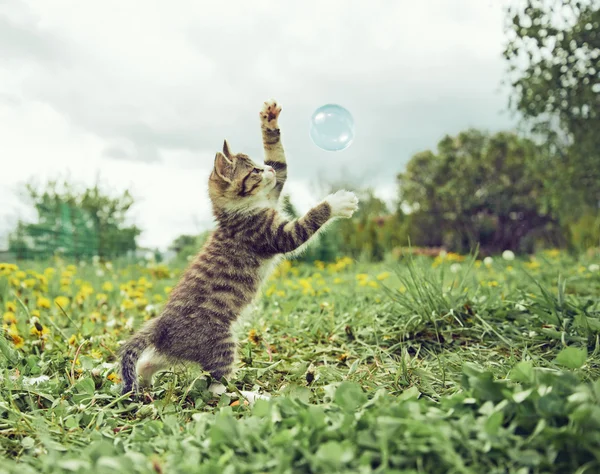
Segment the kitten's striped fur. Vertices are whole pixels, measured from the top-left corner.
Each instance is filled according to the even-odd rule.
[[[277,119],[281,109],[274,101],[268,101],[260,113],[265,159],[264,165],[257,165],[245,154],[232,154],[225,140],[222,153],[217,153],[213,170],[209,179],[209,194],[218,225],[201,251],[190,264],[171,293],[165,308],[159,316],[147,322],[121,349],[122,393],[138,390],[138,377],[145,384],[149,384],[154,373],[167,367],[177,361],[189,361],[197,363],[217,380],[231,375],[236,348],[231,335],[232,325],[256,296],[260,286],[278,257],[296,251],[335,217],[350,217],[357,208],[358,201],[352,192],[342,191],[329,196],[299,219],[289,220],[278,211],[278,201],[287,176],[287,166]]]

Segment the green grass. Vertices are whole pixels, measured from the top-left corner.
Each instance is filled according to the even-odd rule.
[[[450,254],[443,259],[417,257],[374,265],[342,260],[334,265],[283,265],[268,283],[252,315],[239,326],[239,368],[230,389],[268,391],[274,398],[249,406],[235,402],[237,396],[214,396],[206,390],[210,380],[196,367],[182,367],[157,375],[153,389],[138,403],[120,397],[114,363],[119,344],[145,319],[156,314],[182,269],[149,264],[107,267],[100,263],[74,267],[59,261],[17,269],[0,264],[0,308],[4,316],[4,337],[0,337],[0,415],[0,472],[116,472],[289,473],[295,472],[528,473],[600,473],[600,278],[598,253],[576,258],[550,251],[529,260],[483,262]]]

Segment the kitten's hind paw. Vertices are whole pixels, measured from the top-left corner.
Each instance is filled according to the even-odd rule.
[[[279,128],[278,122],[278,118],[280,113],[282,109],[280,105],[278,105],[274,99],[265,102],[262,109],[259,114],[262,126],[266,128],[271,130],[275,130]]]

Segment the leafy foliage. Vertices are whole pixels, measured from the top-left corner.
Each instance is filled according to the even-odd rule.
[[[79,267],[60,260],[22,267],[0,263],[0,307],[4,311],[0,355],[0,472],[277,472],[400,472],[529,473],[595,472],[600,468],[598,448],[600,429],[597,339],[600,335],[600,292],[599,253],[575,258],[558,251],[547,251],[526,260],[482,260],[450,253],[433,258],[414,257],[395,264],[366,265],[345,257],[329,264],[282,264],[270,280],[252,318],[240,325],[240,368],[230,388],[271,392],[273,399],[246,406],[238,395],[215,396],[206,389],[210,381],[198,369],[182,367],[160,374],[142,402],[131,402],[120,396],[114,357],[120,342],[144,321],[157,313],[182,269],[147,263],[143,266],[99,261]]]
[[[531,238],[536,232],[548,237],[553,235],[548,232],[557,226],[557,217],[551,203],[546,178],[549,156],[531,141],[508,133],[498,133],[491,136],[476,130],[469,130],[454,137],[446,136],[438,145],[438,152],[426,151],[416,155],[407,163],[406,171],[398,175],[400,200],[411,206],[418,222],[425,224],[430,220],[429,225],[420,232],[428,232],[439,239],[435,244],[445,244],[449,249],[457,251],[469,251],[479,244],[483,253],[499,253],[505,250],[532,250]]]
[[[534,131],[540,134],[548,145],[560,153],[554,163],[557,194],[556,199],[566,212],[578,215],[582,202],[596,209],[600,198],[600,135],[598,131],[600,127],[600,2],[596,0],[563,0],[552,2],[541,0],[526,0],[513,4],[508,11],[508,42],[504,51],[510,70],[510,80],[513,90],[512,104],[534,127]]]
[[[127,190],[120,196],[112,197],[102,190],[99,184],[80,190],[67,180],[61,181],[52,180],[40,187],[31,182],[25,186],[26,197],[33,205],[37,213],[37,221],[33,223],[19,222],[17,228],[9,238],[9,250],[14,251],[19,259],[32,258],[48,258],[56,254],[77,258],[94,256],[114,258],[136,249],[136,239],[142,231],[135,226],[127,225],[127,215],[134,203],[133,198]]]

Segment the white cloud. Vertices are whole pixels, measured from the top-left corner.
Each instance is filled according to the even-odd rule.
[[[206,180],[214,154],[226,136],[235,151],[244,151],[257,158],[261,155],[257,112],[263,100],[275,96],[283,105],[281,123],[290,163],[289,190],[301,210],[318,200],[310,186],[321,175],[337,179],[345,170],[388,197],[395,195],[394,176],[414,152],[434,146],[444,133],[455,133],[471,125],[494,130],[511,126],[510,118],[498,114],[506,104],[505,92],[498,91],[504,68],[502,60],[503,28],[502,2],[475,0],[381,1],[309,1],[298,3],[266,1],[181,2],[107,0],[103,2],[4,0],[0,5],[0,25],[8,25],[0,35],[0,141],[1,145],[0,236],[13,224],[19,212],[26,212],[12,193],[16,183],[35,175],[41,178],[68,171],[73,178],[91,182],[98,173],[118,191],[131,186],[137,198],[136,221],[145,231],[140,244],[164,247],[176,236],[210,222],[211,217],[206,195]],[[308,118],[314,109],[325,102],[340,102],[352,111],[358,128],[354,145],[340,154],[332,154],[317,149],[308,139]]]

